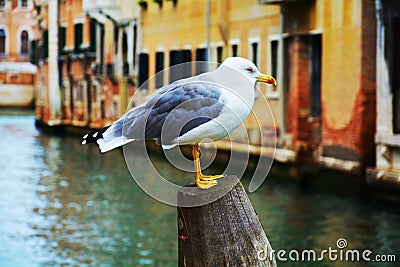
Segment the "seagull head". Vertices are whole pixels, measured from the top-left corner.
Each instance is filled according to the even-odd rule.
[[[276,86],[276,80],[272,76],[264,74],[261,73],[258,69],[254,63],[247,59],[239,57],[229,57],[222,62],[222,66],[225,66],[235,70],[239,72],[249,79],[254,83],[258,82],[262,82]]]

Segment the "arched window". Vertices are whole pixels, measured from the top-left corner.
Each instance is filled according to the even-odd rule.
[[[25,30],[21,32],[20,39],[20,53],[22,54],[26,54],[28,53],[29,37],[27,31],[26,32]]]
[[[4,29],[0,29],[0,54],[5,54],[6,52],[6,34]]]

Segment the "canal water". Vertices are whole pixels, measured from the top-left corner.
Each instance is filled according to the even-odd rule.
[[[0,266],[157,266],[168,267],[177,265],[177,243],[176,208],[157,202],[141,191],[129,174],[122,153],[118,150],[103,154],[99,153],[97,146],[80,146],[80,138],[51,136],[40,133],[34,126],[34,116],[29,112],[1,110],[0,115]],[[325,249],[338,249],[336,241],[344,237],[348,249],[371,250],[373,254],[395,255],[397,263],[358,262],[332,261],[325,255],[324,261],[292,261],[286,253],[287,261],[278,261],[278,266],[400,266],[400,214],[398,209],[360,197],[342,196],[304,189],[293,183],[270,176],[259,190],[249,195],[274,249],[289,251],[313,250],[320,252]],[[158,165],[181,183],[189,182],[192,177],[177,172],[164,161],[159,159]],[[248,177],[243,177],[243,184],[249,183]],[[139,165],[141,155],[137,155]]]

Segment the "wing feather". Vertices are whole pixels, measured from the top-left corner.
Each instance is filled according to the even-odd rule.
[[[161,89],[150,97],[143,105],[133,109],[124,116],[124,124],[123,135],[129,139],[142,140],[157,139],[163,144],[169,144],[172,140],[205,123],[219,116],[224,106],[221,89],[217,85],[203,82],[191,82],[189,83],[174,83]]]

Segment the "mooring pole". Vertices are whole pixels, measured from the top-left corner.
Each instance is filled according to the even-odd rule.
[[[206,190],[200,189],[196,187],[184,187],[179,190],[178,197],[178,266],[253,266],[276,266],[275,259],[270,257],[272,249],[261,224],[248,198],[242,185],[236,176],[229,176],[218,180],[218,185]],[[193,199],[200,196],[201,200],[208,199],[214,199],[215,194],[219,194],[221,192],[228,192],[220,198],[210,203],[199,206],[191,207],[187,207],[186,203],[191,203]]]

